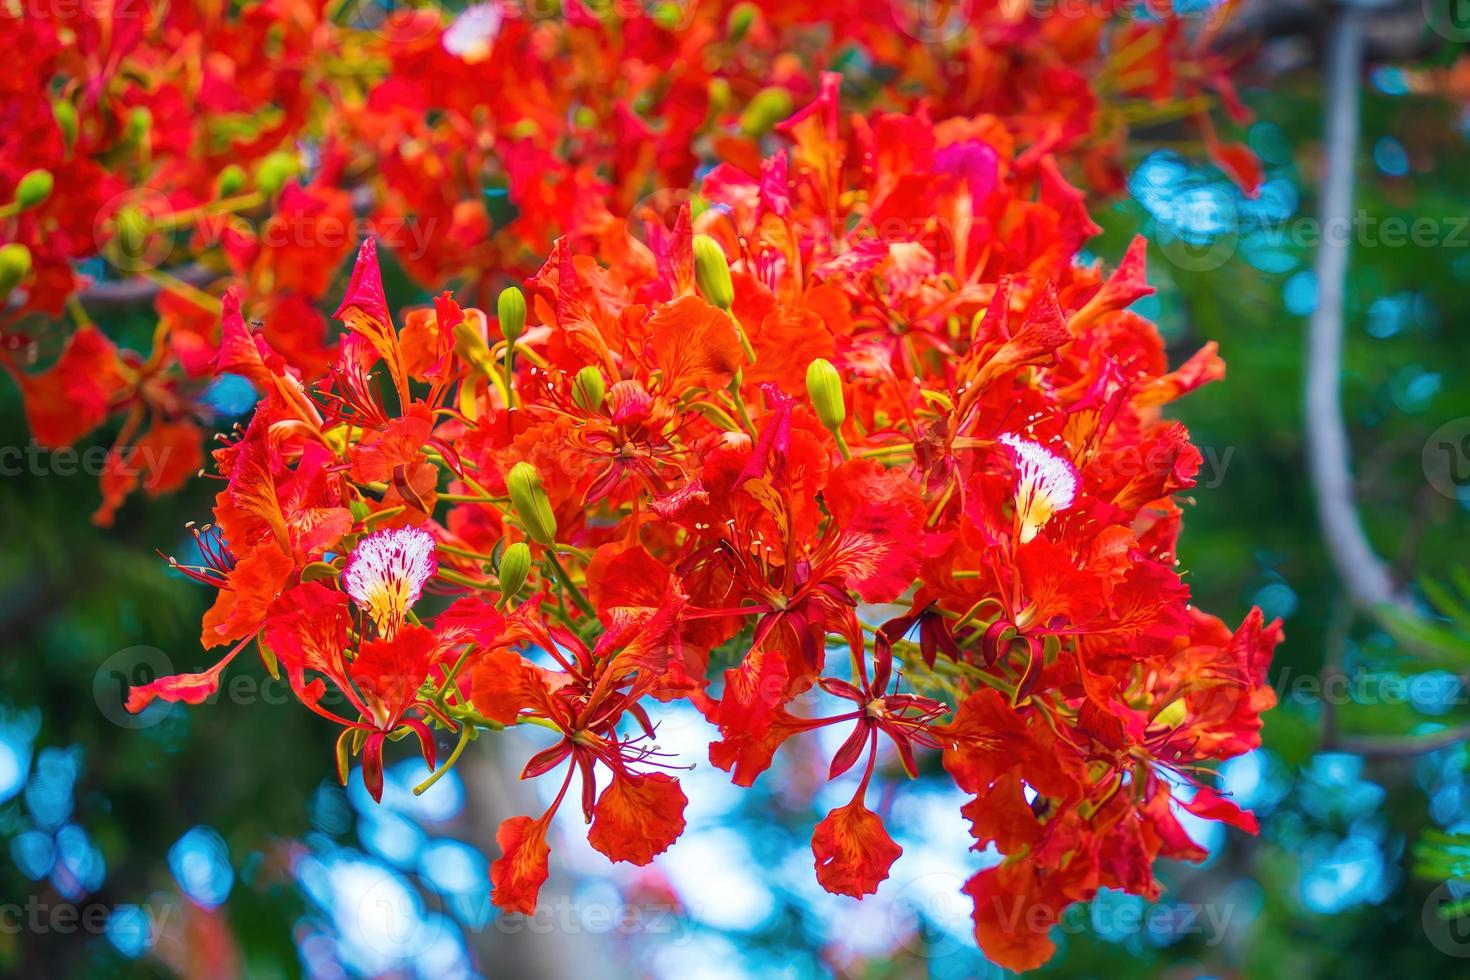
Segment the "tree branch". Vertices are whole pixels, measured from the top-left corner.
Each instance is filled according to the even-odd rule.
[[[1326,123],[1324,138],[1325,171],[1319,215],[1322,234],[1315,265],[1318,300],[1310,320],[1304,369],[1306,442],[1309,470],[1321,528],[1330,558],[1352,603],[1366,612],[1386,603],[1404,604],[1383,560],[1372,549],[1357,511],[1350,463],[1351,449],[1341,403],[1341,381],[1345,285],[1352,238],[1353,176],[1359,132],[1359,101],[1366,12],[1355,4],[1345,4],[1335,9],[1328,31],[1325,83]]]

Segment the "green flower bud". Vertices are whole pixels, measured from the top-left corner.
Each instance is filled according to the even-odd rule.
[[[22,211],[32,208],[44,202],[52,192],[54,184],[53,176],[49,170],[37,169],[25,174],[18,183],[14,200]]]
[[[130,142],[141,143],[148,139],[152,125],[152,118],[150,109],[140,106],[134,108],[129,115],[126,127],[126,135]]]
[[[513,510],[531,539],[548,548],[554,544],[557,529],[556,520],[538,472],[530,463],[522,462],[516,464],[507,475],[506,482]]]
[[[709,102],[711,114],[716,116],[724,112],[729,106],[731,99],[731,87],[727,78],[717,77],[709,80],[707,87],[707,97]]]
[[[581,369],[575,377],[572,388],[572,396],[575,403],[589,413],[596,413],[601,409],[606,393],[606,385],[601,373],[597,367],[589,365]]]
[[[58,100],[52,103],[54,119],[68,149],[75,144],[78,128],[78,119],[76,109],[70,101]]]
[[[726,24],[728,39],[733,43],[738,43],[743,39],[755,22],[760,13],[756,4],[749,2],[742,2],[733,7],[728,16]]]
[[[666,30],[676,30],[683,19],[683,12],[679,4],[674,2],[664,2],[658,4],[652,12],[652,18],[657,25]]]
[[[488,346],[477,328],[466,319],[453,327],[456,354],[467,363],[482,371],[488,371],[493,367]]]
[[[721,246],[708,235],[699,234],[693,237],[696,280],[699,290],[711,304],[728,311],[733,303],[733,286],[728,262]]]
[[[248,176],[243,168],[236,164],[229,164],[219,174],[216,181],[216,195],[220,198],[228,198],[240,192],[245,186],[248,180]]]
[[[287,181],[298,172],[299,160],[293,153],[278,151],[267,156],[258,164],[256,172],[256,185],[260,191],[268,197],[272,197],[280,191]]]
[[[502,334],[508,342],[513,344],[524,332],[527,310],[524,294],[518,287],[512,286],[500,292],[497,302],[497,313]]]
[[[793,100],[790,91],[777,85],[762,90],[753,97],[740,119],[740,126],[743,133],[750,137],[758,137],[767,133],[779,122],[791,115],[793,108]]]
[[[502,605],[507,604],[519,593],[526,583],[532,564],[532,557],[529,547],[523,542],[514,542],[506,548],[501,558],[499,568],[499,576]]]
[[[818,418],[827,429],[836,434],[845,420],[846,415],[842,380],[836,368],[827,359],[817,358],[809,364],[806,375],[807,390]]]
[[[32,266],[31,253],[25,245],[18,243],[10,243],[0,247],[0,300],[4,299],[12,290],[30,274]]]

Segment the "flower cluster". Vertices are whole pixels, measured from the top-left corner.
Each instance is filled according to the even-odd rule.
[[[1212,344],[1171,371],[1156,328],[1128,307],[1147,293],[1142,241],[1109,273],[1078,255],[1097,228],[1052,154],[1034,151],[994,114],[843,113],[838,74],[821,75],[808,105],[775,126],[774,153],[750,161],[739,151],[704,175],[697,197],[636,237],[558,238],[541,268],[479,310],[444,295],[394,321],[383,291],[375,241],[363,244],[337,318],[345,329],[327,374],[313,379],[244,318],[240,293],[227,291],[215,370],[247,377],[261,397],[251,421],[212,454],[223,485],[190,575],[219,588],[201,643],[228,650],[213,668],[133,688],[128,706],[207,700],[227,666],[252,643],[307,707],[341,726],[336,762],[344,782],[359,757],[363,781],[378,796],[386,744],[411,734],[436,778],[480,735],[517,724],[546,729],[545,747],[526,760],[522,776],[560,786],[548,811],[506,820],[491,873],[496,905],[531,913],[549,869],[548,825],[574,785],[593,846],[613,860],[645,865],[681,836],[685,795],[657,745],[648,702],[686,700],[713,724],[708,761],[749,787],[786,742],[830,725],[844,734],[828,775],[861,772],[853,797],[813,829],[814,874],[829,892],[859,897],[876,892],[901,852],[868,800],[873,781],[942,774],[965,794],[976,846],[1001,856],[967,883],[980,948],[998,964],[1028,970],[1051,956],[1048,931],[1067,907],[1107,886],[1156,897],[1155,859],[1204,857],[1179,820],[1183,811],[1253,831],[1255,822],[1212,786],[1212,764],[1259,745],[1260,714],[1274,702],[1264,675],[1281,630],[1254,610],[1236,631],[1192,607],[1178,567],[1179,492],[1191,487],[1202,457],[1161,407],[1224,372]],[[439,767],[439,738],[455,747]]]
[[[20,62],[0,85],[0,116],[9,135],[0,154],[0,362],[22,389],[33,434],[44,446],[65,446],[114,418],[123,419],[95,520],[106,525],[129,492],[171,492],[198,469],[214,414],[206,397],[219,344],[220,296],[235,286],[274,349],[307,381],[325,377],[334,355],[322,302],[363,231],[375,235],[400,267],[431,292],[452,285],[465,303],[485,307],[501,285],[534,271],[556,238],[606,258],[686,203],[697,168],[719,160],[756,173],[781,118],[818,95],[818,72],[840,69],[845,109],[993,118],[1025,168],[1055,154],[1098,195],[1118,188],[1128,127],[1187,119],[1201,128],[1212,156],[1248,186],[1258,178],[1250,153],[1216,140],[1206,107],[1216,102],[1241,115],[1228,78],[1232,57],[1215,48],[1230,3],[1201,18],[1110,2],[1081,5],[1057,17],[1008,0],[971,0],[963,4],[761,2],[476,4],[461,12],[310,0],[261,0],[219,5],[99,2],[0,6],[0,28]],[[93,323],[94,298],[145,295],[152,290],[158,323],[149,352],[122,350]]]

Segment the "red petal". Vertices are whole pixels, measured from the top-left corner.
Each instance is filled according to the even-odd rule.
[[[733,323],[727,314],[696,296],[687,296],[660,308],[649,321],[654,361],[664,371],[663,391],[682,392],[688,388],[703,387],[712,390],[723,388],[743,361],[743,352]]]
[[[1264,177],[1263,168],[1260,160],[1248,146],[1242,143],[1224,143],[1206,139],[1206,145],[1211,159],[1249,197],[1253,198],[1257,196]]]
[[[889,837],[880,818],[865,808],[860,799],[855,799],[847,805],[833,810],[816,826],[812,839],[816,876],[820,884],[829,892],[858,898],[876,892],[879,883],[888,877],[889,870],[903,850]]]
[[[381,732],[375,732],[367,737],[363,753],[362,773],[365,787],[375,802],[381,802],[383,782],[382,750],[385,734]]]
[[[221,674],[242,648],[243,644],[235,647],[215,665],[204,672],[173,675],[161,678],[145,685],[135,686],[130,689],[126,704],[127,710],[132,713],[140,713],[156,698],[169,702],[182,702],[194,705],[200,704],[215,694],[219,686]]]
[[[549,848],[545,840],[548,824],[546,816],[536,821],[526,815],[506,819],[497,830],[496,840],[503,854],[491,865],[492,899],[496,906],[507,911],[518,911],[528,915],[535,915],[539,890],[549,876]]]
[[[113,343],[95,327],[83,326],[72,335],[59,359],[49,370],[33,375],[15,371],[30,429],[37,442],[48,447],[66,446],[106,420],[113,398],[127,386],[119,368],[119,360]]]
[[[1039,876],[1030,862],[1022,861],[1002,865],[979,872],[965,884],[963,891],[973,898],[977,942],[987,958],[1004,968],[1020,972],[1037,968],[1049,960],[1057,948],[1048,935],[1068,903],[1064,898],[1036,894],[1034,879]]]
[[[617,774],[598,799],[588,837],[590,844],[612,860],[645,865],[671,845],[683,832],[685,825],[684,811],[687,799],[677,780],[668,774],[656,772],[642,775],[629,773]]]
[[[396,719],[416,699],[418,691],[428,673],[438,641],[434,634],[423,626],[408,624],[399,629],[392,640],[378,639],[364,643],[349,669],[352,679],[367,696],[382,703],[390,717]]]
[[[1224,822],[1248,833],[1256,835],[1259,831],[1259,824],[1253,813],[1242,809],[1233,802],[1208,787],[1198,787],[1193,798],[1187,802],[1181,801],[1183,808],[1199,817]]]

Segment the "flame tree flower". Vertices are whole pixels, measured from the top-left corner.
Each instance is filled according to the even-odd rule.
[[[832,725],[845,732],[828,776],[862,768],[855,795],[812,828],[813,872],[828,891],[860,897],[878,890],[901,851],[887,830],[889,785],[916,776],[926,758],[963,792],[976,848],[995,847],[1004,860],[967,881],[980,948],[1009,969],[1035,968],[1054,951],[1046,931],[1069,905],[1110,887],[1155,898],[1157,859],[1204,857],[1180,821],[1185,812],[1252,830],[1255,822],[1216,788],[1214,766],[1259,744],[1260,716],[1274,702],[1264,674],[1282,631],[1254,610],[1237,630],[1195,609],[1176,565],[1182,491],[1192,486],[1202,458],[1161,406],[1224,374],[1212,344],[1171,370],[1156,328],[1128,308],[1148,291],[1140,241],[1110,271],[1077,257],[1096,228],[1048,143],[1021,144],[998,115],[844,114],[838,75],[819,77],[810,102],[766,132],[769,155],[734,145],[701,182],[701,207],[680,206],[642,242],[568,235],[490,312],[443,295],[396,321],[384,295],[374,240],[363,243],[337,315],[344,331],[324,375],[312,379],[244,317],[241,295],[226,292],[214,370],[248,378],[260,399],[247,426],[212,452],[220,479],[205,563],[193,576],[219,592],[203,623],[202,645],[230,650],[212,669],[134,688],[128,703],[205,701],[253,640],[267,670],[283,670],[302,705],[342,726],[335,758],[344,782],[356,756],[369,792],[380,794],[384,752],[411,734],[436,780],[479,738],[514,724],[548,733],[520,775],[557,786],[549,810],[502,823],[491,879],[499,907],[533,912],[550,867],[549,822],[575,788],[593,846],[612,860],[644,865],[680,837],[686,796],[658,746],[647,702],[685,700],[715,725],[708,761],[748,787],[787,742]],[[816,689],[847,703],[833,716],[811,713]],[[872,623],[877,603],[906,610]],[[455,740],[441,766],[435,737]]]

